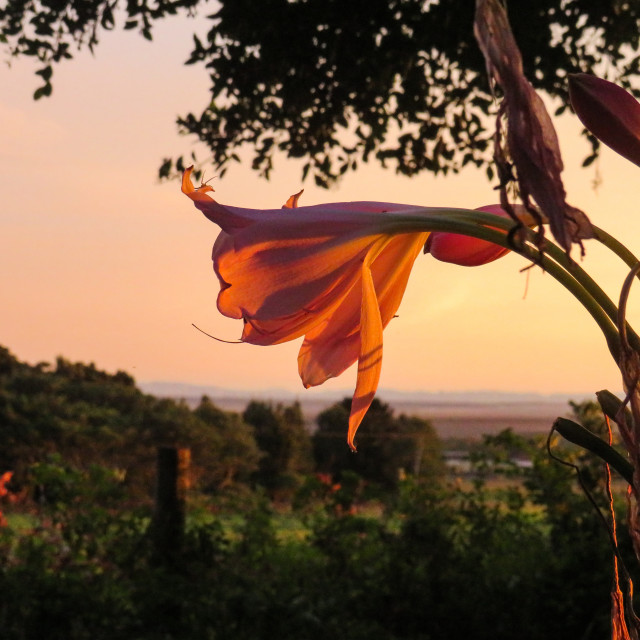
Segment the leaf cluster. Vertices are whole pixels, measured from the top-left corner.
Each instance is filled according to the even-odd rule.
[[[35,71],[44,83],[34,91],[34,99],[51,96],[53,65],[72,58],[75,52],[86,48],[92,53],[98,44],[102,32],[115,30],[117,17],[124,15],[125,19],[123,26],[124,30],[137,29],[144,38],[151,40],[154,22],[183,10],[191,11],[201,0],[109,0],[35,0],[31,3],[20,0],[6,0],[0,8],[0,42],[5,44],[11,57],[26,56],[34,59],[44,66]]]
[[[482,58],[473,36],[474,3],[467,0],[440,2],[409,0],[268,0],[257,13],[249,0],[222,0],[220,9],[210,17],[213,25],[204,41],[196,37],[188,64],[202,63],[210,70],[211,102],[200,114],[189,113],[178,120],[181,131],[195,136],[207,146],[221,175],[245,145],[253,150],[252,168],[268,179],[277,152],[303,160],[303,178],[311,174],[318,186],[326,186],[370,159],[409,177],[423,171],[446,174],[470,165],[488,167],[491,160],[494,103]],[[559,114],[568,104],[566,80],[569,73],[597,70],[608,73],[626,85],[638,69],[640,59],[637,54],[640,8],[636,3],[572,0],[559,4],[554,0],[512,5],[510,17],[517,41],[522,49],[525,72],[535,87],[559,102]],[[161,174],[169,175],[172,163],[165,161]]]
[[[289,497],[301,482],[302,476],[312,472],[314,467],[311,452],[311,443],[307,426],[299,402],[286,406],[253,400],[249,402],[242,415],[243,421],[253,427],[257,445],[262,453],[254,478],[258,484],[265,488],[272,498]]]
[[[338,403],[319,416],[320,428],[315,438],[298,402],[286,405],[250,400],[242,414],[221,410],[206,396],[193,403],[144,394],[136,387],[134,379],[125,372],[107,373],[90,364],[75,363],[58,356],[54,366],[44,362],[33,365],[21,362],[4,347],[0,347],[0,471],[13,470],[16,489],[29,487],[43,504],[63,508],[73,503],[75,494],[84,505],[79,484],[104,472],[106,493],[112,489],[109,479],[117,478],[135,500],[149,502],[154,485],[158,447],[190,448],[192,453],[191,482],[195,491],[222,496],[259,487],[273,500],[289,502],[300,492],[302,502],[327,489],[322,482],[309,482],[315,472],[341,478],[347,490],[346,471],[357,473],[354,488],[361,481],[388,487],[395,486],[402,474],[434,479],[442,469],[439,440],[429,422],[405,416],[395,417],[389,407],[376,400],[362,428],[362,455],[351,456],[345,442],[350,399]]]
[[[424,171],[446,174],[470,165],[490,168],[493,100],[483,61],[473,36],[474,2],[465,0],[263,0],[258,8],[253,0],[219,0],[205,37],[194,36],[194,46],[186,64],[202,64],[209,70],[211,101],[201,113],[192,112],[178,118],[178,128],[204,144],[221,176],[247,146],[252,152],[252,168],[268,179],[277,153],[302,160],[303,178],[310,174],[318,185],[327,186],[362,163],[373,160],[408,176]],[[522,53],[526,77],[556,102],[558,114],[568,106],[566,79],[571,72],[596,72],[629,88],[639,69],[640,5],[634,0],[540,0],[536,2],[507,3],[512,27]],[[33,97],[50,96],[53,66],[84,48],[94,50],[103,31],[114,30],[121,16],[123,29],[135,29],[150,40],[154,22],[183,10],[192,15],[204,10],[202,0],[81,0],[7,1],[0,9],[0,39],[11,56],[30,56],[43,64],[36,72],[43,81]],[[164,178],[185,168],[184,158],[165,158],[158,173]],[[591,136],[592,152],[584,161],[587,166],[597,157],[598,142]]]

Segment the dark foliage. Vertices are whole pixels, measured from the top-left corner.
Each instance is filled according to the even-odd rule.
[[[314,447],[318,464],[314,460],[310,432],[299,403],[278,406],[258,401],[249,402],[242,415],[221,410],[205,396],[193,411],[185,402],[143,394],[125,371],[111,374],[99,370],[92,364],[73,363],[59,357],[54,367],[44,362],[34,366],[19,361],[7,349],[0,347],[0,472],[13,470],[13,485],[36,492],[39,502],[56,502],[68,478],[57,467],[72,465],[88,479],[100,468],[118,478],[132,500],[149,500],[153,491],[158,446],[191,449],[190,479],[195,489],[211,494],[261,486],[272,499],[290,501],[315,471],[341,476],[347,470],[355,471],[354,490],[362,478],[371,483],[393,486],[403,473],[424,479],[437,476],[441,470],[440,443],[431,425],[422,419],[393,415],[389,407],[376,400],[365,421],[362,439],[363,454],[351,455],[345,443],[349,403],[348,399],[322,414]],[[347,480],[343,480],[345,504],[354,499]],[[336,455],[340,462],[324,459]]]
[[[601,638],[607,635],[612,552],[606,532],[591,505],[576,488],[574,471],[550,459],[542,446],[508,431],[488,438],[474,451],[472,476],[449,487],[438,472],[438,459],[424,458],[422,470],[401,478],[397,471],[439,443],[427,421],[394,415],[387,405],[377,401],[361,431],[360,452],[347,458],[361,466],[328,468],[340,481],[308,472],[300,407],[250,403],[243,419],[230,416],[204,397],[194,412],[182,404],[143,395],[126,373],[110,374],[59,358],[55,367],[25,364],[0,348],[0,430],[3,464],[17,471],[12,493],[29,486],[36,491],[20,505],[2,505],[10,525],[0,528],[0,627],[6,640],[46,637],[51,640],[145,640],[206,638],[242,640],[265,638],[426,640],[436,638],[512,639],[545,640],[552,638]],[[139,498],[154,482],[140,473],[158,444],[190,446],[197,472],[188,503],[187,525],[169,563],[154,553],[150,502]],[[554,454],[581,467],[584,485],[606,512],[601,462],[573,446],[553,441]],[[348,401],[332,406],[319,420],[324,463],[338,464],[326,456],[329,441],[344,452]],[[574,404],[574,417],[597,434],[604,428],[594,404]],[[301,478],[308,475],[293,501],[283,506],[281,477]],[[244,495],[236,489],[254,474],[277,502],[245,487]],[[363,485],[377,485],[375,511],[363,510]],[[629,567],[634,567],[629,540],[620,526],[620,547]],[[211,494],[231,486],[237,492],[226,502]],[[296,536],[284,525],[297,518]],[[268,466],[257,466],[261,456],[271,459]],[[15,518],[27,519],[22,526],[14,526]]]
[[[253,168],[268,178],[276,151],[305,160],[303,174],[309,174],[323,187],[359,164],[373,159],[409,176],[424,170],[445,174],[470,164],[481,166],[490,161],[492,121],[486,117],[493,107],[484,62],[472,35],[474,4],[471,0],[428,1],[410,0],[263,0],[258,8],[253,0],[221,0],[209,19],[212,25],[205,38],[194,37],[194,47],[187,64],[204,64],[210,72],[211,100],[204,112],[179,117],[179,128],[205,142],[221,175],[245,143],[253,149]],[[525,72],[536,88],[556,99],[560,112],[568,105],[566,75],[580,71],[596,71],[627,86],[639,69],[640,4],[618,0],[543,0],[508,4],[513,31],[523,54]],[[43,82],[34,97],[51,95],[53,66],[84,47],[94,50],[102,31],[114,29],[118,18],[123,15],[125,29],[137,29],[150,40],[154,22],[178,11],[208,11],[202,0],[150,0],[120,2],[116,0],[39,1],[8,0],[0,10],[0,37],[12,55],[32,56],[43,64],[37,72]],[[159,172],[163,177],[183,168],[184,159],[166,159]]]
[[[533,469],[522,472],[531,489],[518,482],[497,491],[480,482],[475,487],[444,489],[404,481],[396,494],[396,507],[384,517],[349,515],[326,508],[308,522],[309,538],[284,539],[278,534],[277,515],[266,500],[257,500],[252,508],[242,511],[242,524],[231,537],[219,521],[191,521],[178,564],[156,564],[150,552],[147,522],[132,512],[109,514],[88,497],[82,509],[60,510],[54,522],[23,535],[0,529],[0,625],[7,640],[36,637],[45,628],[49,640],[197,638],[248,640],[267,638],[323,640],[328,637],[349,640],[424,640],[436,638],[512,639],[515,631],[522,640],[547,640],[551,638],[601,638],[607,636],[611,554],[605,532],[596,524],[589,504],[573,490],[573,473],[538,454]],[[504,452],[534,448],[530,442],[505,434],[488,442],[486,451],[478,459],[479,470],[504,469]],[[545,486],[550,472],[566,500],[546,502],[544,489],[532,505],[530,491]],[[574,461],[590,464],[578,455]]]
[[[123,372],[109,374],[99,370],[92,364],[72,363],[59,357],[54,368],[44,362],[34,366],[18,361],[7,349],[0,347],[0,435],[3,445],[0,449],[0,469],[15,471],[13,482],[19,486],[32,486],[34,465],[49,460],[53,454],[87,472],[94,464],[116,471],[131,494],[139,498],[148,497],[152,489],[155,470],[156,449],[161,446],[189,447],[193,453],[192,477],[197,486],[209,490],[221,489],[233,482],[248,482],[260,456],[251,428],[236,415],[221,411],[205,398],[194,412],[185,403],[143,394],[135,385],[133,378]],[[40,500],[51,499],[41,482],[37,483]]]
[[[312,437],[314,455],[318,470],[338,478],[342,477],[345,471],[355,472],[360,478],[392,488],[407,474],[425,480],[440,476],[442,472],[441,443],[432,425],[426,420],[417,417],[395,416],[390,406],[375,398],[363,421],[357,437],[358,453],[352,453],[345,444],[345,435],[347,431],[351,400],[347,398],[320,413],[317,419],[318,428]]]
[[[266,489],[272,497],[290,497],[298,485],[303,474],[310,473],[313,469],[309,433],[306,427],[300,404],[296,403],[286,407],[252,400],[247,406],[242,415],[244,421],[253,427],[257,444],[262,453],[258,469],[254,475],[256,481]]]

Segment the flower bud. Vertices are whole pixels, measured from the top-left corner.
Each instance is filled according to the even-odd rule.
[[[463,266],[480,266],[491,262],[501,257],[507,253],[508,249],[484,240],[468,236],[446,232],[432,232],[429,237],[425,246],[425,253],[429,253],[438,260]],[[491,213],[504,218],[509,218],[508,214],[504,211],[500,205],[489,205],[478,208],[477,210]]]
[[[640,103],[626,90],[613,83],[589,74],[577,74],[569,76],[569,90],[572,107],[585,127],[602,142],[619,154],[635,164],[640,166]]]

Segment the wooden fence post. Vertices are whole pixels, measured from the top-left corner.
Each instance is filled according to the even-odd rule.
[[[157,451],[157,469],[155,503],[152,525],[152,534],[154,549],[154,555],[159,562],[169,563],[179,556],[183,543],[185,523],[185,501],[189,483],[190,450],[186,448],[166,447],[159,447]]]

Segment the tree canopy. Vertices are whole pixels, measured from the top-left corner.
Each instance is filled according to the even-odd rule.
[[[342,480],[345,472],[355,472],[359,477],[388,486],[394,486],[408,474],[419,480],[430,480],[442,474],[442,444],[433,426],[428,420],[416,416],[394,415],[392,407],[375,398],[362,423],[357,442],[359,454],[354,455],[348,448],[339,445],[344,439],[348,426],[351,398],[346,398],[319,413],[317,420],[318,428],[312,438],[314,456],[318,470]]]
[[[257,11],[254,0],[218,0],[207,19],[211,26],[205,37],[194,36],[194,46],[186,64],[204,64],[210,73],[211,102],[201,113],[189,113],[178,118],[179,129],[203,142],[211,151],[211,161],[221,176],[245,144],[253,150],[252,168],[268,179],[276,152],[303,159],[303,175],[312,175],[318,185],[326,186],[364,161],[374,160],[408,176],[425,170],[437,173],[455,172],[469,164],[489,167],[493,101],[481,54],[472,36],[474,2],[463,0],[262,0]],[[567,106],[567,74],[592,70],[627,87],[639,68],[640,1],[636,0],[542,0],[507,4],[512,27],[523,54],[525,72],[535,87],[557,100],[559,111]],[[136,29],[150,40],[154,22],[180,11],[199,14],[212,10],[201,0],[34,0],[8,0],[0,11],[0,39],[12,56],[34,56],[43,65],[36,72],[44,82],[35,92],[36,99],[51,94],[53,65],[71,57],[76,49],[96,47],[103,30]],[[159,175],[165,177],[184,167],[183,157],[163,160]]]
[[[0,346],[0,464],[0,470],[14,470],[17,484],[25,483],[35,464],[48,464],[49,456],[58,456],[83,471],[95,465],[120,472],[131,492],[144,496],[153,485],[157,446],[189,447],[193,452],[191,472],[194,484],[209,492],[221,490],[235,483],[247,483],[257,467],[261,454],[253,435],[253,429],[236,414],[219,409],[207,398],[203,398],[193,412],[184,402],[145,394],[136,387],[134,379],[122,370],[113,375],[97,369],[94,364],[73,363],[59,356],[54,366],[44,362],[32,365],[20,361],[4,347]]]

